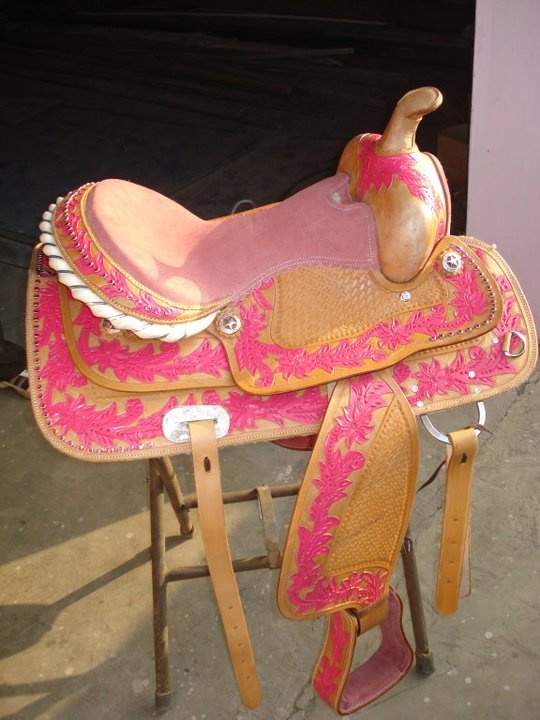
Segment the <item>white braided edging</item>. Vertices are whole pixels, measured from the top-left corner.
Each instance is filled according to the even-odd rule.
[[[86,285],[82,279],[73,271],[60,252],[52,232],[51,223],[52,215],[58,204],[64,199],[60,197],[42,215],[43,219],[39,226],[41,231],[40,238],[43,251],[48,257],[50,266],[57,272],[59,281],[69,288],[74,298],[84,303],[96,317],[106,319],[116,330],[127,330],[144,339],[155,339],[172,343],[186,337],[191,337],[203,331],[212,323],[218,312],[214,312],[197,320],[171,324],[156,323],[138,318],[120,311],[104,301]]]

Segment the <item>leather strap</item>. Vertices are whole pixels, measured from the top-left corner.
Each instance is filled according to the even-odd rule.
[[[349,714],[363,707],[382,695],[399,682],[409,670],[413,659],[413,651],[404,634],[402,623],[402,602],[397,594],[391,588],[388,598],[384,601],[357,616],[355,612],[350,610],[342,610],[332,614],[328,618],[327,631],[322,650],[313,674],[313,684],[320,696],[338,713],[342,715]],[[381,644],[371,657],[354,670],[350,670],[358,636],[378,624],[381,632]]]
[[[197,420],[189,424],[192,449],[195,481],[198,498],[199,515],[201,532],[211,579],[221,617],[235,675],[243,703],[250,708],[255,708],[260,704],[262,696],[242,605],[232,565],[226,529],[222,498],[219,460],[213,420]]]
[[[478,439],[473,427],[449,433],[450,443],[447,447],[446,466],[446,478],[442,534],[440,548],[436,595],[436,608],[442,615],[449,615],[457,610],[461,587],[467,588],[468,562],[470,530],[470,517],[471,491],[474,461],[478,446]],[[465,577],[462,583],[462,576],[465,561]]]

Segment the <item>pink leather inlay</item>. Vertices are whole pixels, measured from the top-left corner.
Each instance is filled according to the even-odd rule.
[[[207,221],[201,220],[180,205],[156,192],[123,180],[111,179],[96,184],[87,197],[86,218],[99,244],[116,264],[149,289],[179,304],[198,304],[226,298],[237,299],[267,279],[289,268],[314,264],[375,269],[379,267],[375,226],[370,208],[365,204],[351,200],[348,191],[348,178],[343,173],[324,180],[275,205],[259,210]]]

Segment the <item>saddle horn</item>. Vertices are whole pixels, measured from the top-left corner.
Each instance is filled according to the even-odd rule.
[[[418,149],[415,140],[416,131],[420,122],[424,116],[438,109],[442,103],[442,94],[436,87],[423,87],[410,91],[399,100],[389,121],[380,139],[376,144],[377,152],[382,155],[395,155],[407,153]]]
[[[448,189],[442,168],[434,156],[420,151],[416,144],[416,131],[423,117],[437,109],[442,103],[442,93],[435,87],[422,87],[409,92],[400,99],[382,135],[368,133],[356,136],[348,144],[342,154],[337,171],[347,173],[350,179],[349,190],[351,197],[370,205],[374,215],[378,236],[379,259],[382,273],[392,282],[401,283],[410,281],[420,272],[436,243],[449,232],[450,202]]]

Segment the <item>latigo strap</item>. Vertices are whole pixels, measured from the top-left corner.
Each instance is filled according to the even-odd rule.
[[[462,582],[462,573],[469,574],[467,558],[470,545],[470,519],[473,466],[478,446],[478,439],[474,428],[466,428],[449,434],[450,443],[447,447],[445,496],[442,533],[439,558],[439,566],[436,593],[436,608],[442,615],[449,615],[457,610],[461,587],[469,585],[466,577]]]
[[[201,533],[206,553],[207,562],[230,653],[232,663],[242,700],[247,707],[254,708],[260,704],[262,697],[249,636],[232,564],[226,530],[222,500],[220,467],[213,420],[198,420],[189,424],[193,454],[194,473],[198,499]]]

